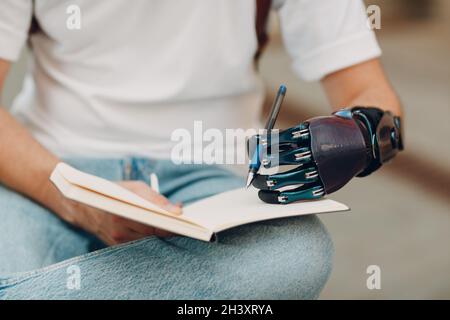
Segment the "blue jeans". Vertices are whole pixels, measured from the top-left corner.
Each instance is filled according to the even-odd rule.
[[[262,222],[239,227],[219,233],[219,242],[209,243],[179,236],[162,239],[154,236],[112,247],[107,247],[95,237],[64,222],[51,212],[19,194],[0,186],[0,299],[312,299],[318,297],[330,274],[333,254],[332,242],[325,228],[316,216],[307,216]],[[160,191],[171,200],[187,203],[234,188],[243,187],[243,179],[219,167],[198,165],[174,165],[170,161],[138,159],[107,160],[71,159],[66,161],[79,169],[114,181],[121,180],[142,180],[148,183],[150,173],[155,172],[160,180]]]

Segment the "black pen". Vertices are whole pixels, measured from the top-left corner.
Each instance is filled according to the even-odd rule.
[[[278,115],[285,95],[287,90],[285,85],[280,85],[278,92],[272,106],[271,112],[267,121],[265,128],[267,132],[267,136],[269,136],[271,130],[274,126]],[[249,165],[249,170],[247,178],[247,189],[251,185],[260,167],[261,163],[259,145],[258,143],[252,156],[252,159]]]

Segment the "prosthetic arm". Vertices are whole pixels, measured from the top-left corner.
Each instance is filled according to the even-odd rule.
[[[395,156],[403,147],[400,118],[393,116],[390,112],[372,107],[354,107],[340,110],[329,116],[312,118],[292,128],[280,131],[276,140],[273,133],[265,136],[257,135],[249,139],[248,148],[249,154],[254,154],[254,149],[258,150],[258,159],[265,168],[290,165],[297,167],[287,171],[270,175],[258,174],[252,183],[254,187],[260,189],[259,194],[260,199],[268,203],[279,203],[286,204],[298,200],[319,198],[336,191],[342,187],[355,176],[362,177],[369,175]]]

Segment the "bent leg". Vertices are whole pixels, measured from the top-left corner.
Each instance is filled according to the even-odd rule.
[[[84,233],[72,228],[52,213],[34,202],[15,192],[1,186],[0,187],[0,277],[13,273],[28,271],[46,266],[88,252],[90,243]]]
[[[12,273],[25,272],[47,266],[104,247],[99,240],[83,231],[66,223],[50,211],[29,199],[7,188],[0,185],[0,277],[6,277]],[[122,175],[123,167],[121,160],[101,160],[80,159],[67,161],[80,169],[101,175],[107,178],[119,180]]]
[[[333,253],[332,241],[324,227],[316,216],[303,216],[242,226],[220,233],[218,243],[208,243],[183,237],[164,239],[153,237],[120,246],[105,249],[49,267],[26,277],[0,280],[0,297],[4,299],[137,299],[310,299],[318,297],[330,273]],[[68,289],[67,282],[70,277],[68,271],[70,266],[77,266],[80,273],[80,289]]]
[[[330,273],[333,253],[332,242],[325,228],[316,216],[304,216],[286,219],[267,221],[238,227],[220,233],[218,243],[208,243],[183,237],[163,239],[152,237],[126,244],[101,250],[59,263],[26,275],[0,279],[0,298],[11,299],[50,298],[67,299],[123,299],[127,298],[142,299],[265,299],[309,299],[318,297]],[[242,179],[220,169],[212,167],[173,166],[166,162],[140,160],[132,163],[132,178],[146,180],[150,172],[156,172],[160,177],[162,191],[173,200],[190,202],[212,194],[239,187],[243,184]],[[80,289],[68,286],[73,270],[79,270]]]

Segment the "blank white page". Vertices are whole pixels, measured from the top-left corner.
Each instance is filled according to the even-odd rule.
[[[248,189],[243,188],[226,192],[201,200],[184,208],[183,213],[184,217],[207,228],[212,231],[217,232],[242,224],[275,218],[342,211],[350,210],[347,206],[333,200],[325,199],[310,201],[304,201],[284,205],[280,204],[268,204],[263,202],[259,199],[255,188],[252,187]]]

